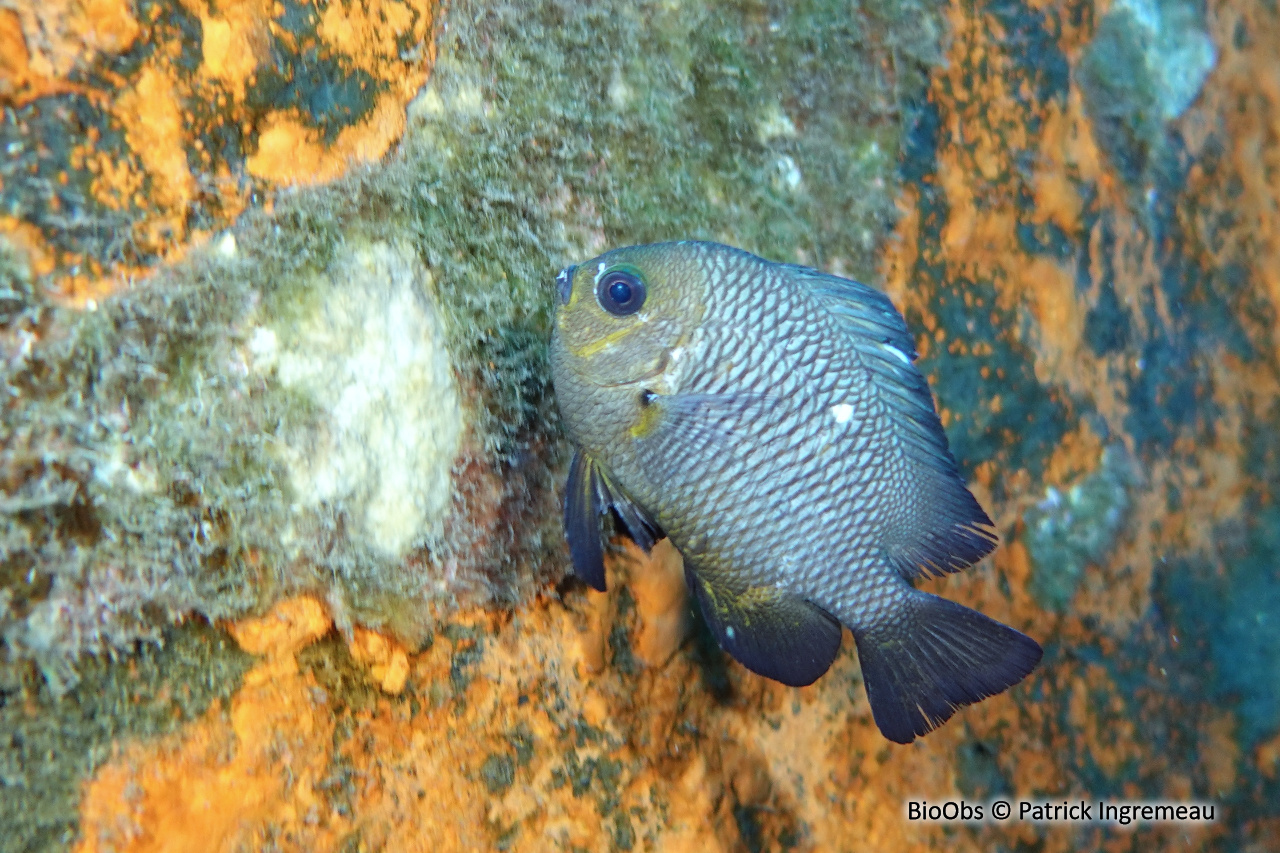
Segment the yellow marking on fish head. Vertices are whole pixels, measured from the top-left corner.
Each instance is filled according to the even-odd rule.
[[[565,271],[557,282],[560,298],[555,320],[557,343],[565,357],[564,368],[591,385],[609,387],[630,384],[658,375],[671,349],[701,320],[705,309],[701,303],[706,288],[698,266],[682,259],[679,244],[622,248]]]

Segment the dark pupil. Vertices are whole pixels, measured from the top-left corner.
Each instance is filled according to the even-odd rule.
[[[609,313],[617,317],[628,316],[640,310],[646,301],[646,290],[644,282],[633,273],[615,270],[608,273],[598,281],[596,295],[600,306]]]
[[[619,307],[623,307],[629,302],[632,297],[632,288],[625,281],[619,280],[612,283],[609,288],[609,296]]]

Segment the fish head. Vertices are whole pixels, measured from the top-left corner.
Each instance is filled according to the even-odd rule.
[[[557,307],[552,345],[552,364],[559,394],[563,378],[598,388],[630,389],[638,384],[659,378],[672,367],[680,349],[700,323],[705,312],[705,274],[695,252],[684,244],[669,243],[621,248],[562,271],[557,278]]]

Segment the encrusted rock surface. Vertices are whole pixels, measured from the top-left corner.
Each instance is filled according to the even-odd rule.
[[[3,331],[9,395],[4,465],[3,629],[11,656],[0,702],[0,847],[19,849],[824,850],[962,849],[1267,850],[1280,829],[1280,649],[1270,624],[1280,612],[1280,323],[1280,61],[1280,15],[1262,4],[950,2],[937,22],[905,4],[849,16],[847,4],[694,6],[456,5],[442,14],[403,2],[300,4],[325,46],[366,70],[379,46],[352,47],[323,22],[408,10],[437,27],[436,46],[394,53],[431,80],[410,106],[402,146],[329,187],[264,196],[263,205],[129,290],[110,277],[166,257],[100,254],[96,273],[50,249],[50,220],[24,207],[5,227]],[[960,464],[999,526],[1003,546],[978,568],[932,584],[1043,641],[1046,660],[1027,681],[904,749],[883,741],[869,716],[851,643],[825,678],[799,691],[761,680],[725,658],[688,613],[676,554],[619,548],[605,596],[562,578],[554,489],[562,454],[540,360],[553,270],[610,244],[701,235],[882,283],[909,319]],[[38,63],[27,4],[0,11],[0,41],[21,33],[30,62],[4,65],[5,120],[62,105],[80,69],[166,36],[70,23],[118,9],[107,2],[76,4],[43,37],[75,61]],[[1214,824],[933,824],[907,821],[906,799],[987,801],[1001,795],[1022,799],[1201,800],[1218,806]],[[140,23],[144,6],[204,19],[199,69],[221,55],[232,107],[252,101],[254,55],[216,50],[220,21],[265,14],[272,39],[290,29],[254,4],[191,3],[120,6]],[[219,535],[252,545],[234,566],[286,565],[287,571],[231,573],[199,537],[208,507],[238,506],[247,469],[274,502],[266,515],[217,519]],[[224,466],[207,426],[267,422],[278,414],[268,469]],[[466,543],[432,531],[431,456],[454,453],[449,481],[468,483]],[[401,413],[457,395],[459,431],[394,431]],[[179,522],[118,545],[101,537],[162,499]],[[156,52],[112,85],[126,104],[173,59]],[[120,633],[59,647],[67,616],[88,613]],[[126,366],[65,342],[139,343]],[[134,570],[190,560],[182,596],[155,596],[175,575]],[[59,559],[72,597],[62,610],[38,560]],[[260,107],[276,116],[249,136],[268,139],[291,107]],[[130,610],[101,593],[123,589],[153,605]],[[239,160],[246,175],[270,144],[254,142]],[[180,490],[182,470],[224,489]],[[331,528],[317,521],[341,493]],[[413,364],[411,382],[385,366]],[[450,547],[472,560],[436,561]]]

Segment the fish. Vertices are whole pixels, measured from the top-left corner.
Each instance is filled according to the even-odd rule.
[[[1043,649],[1027,635],[970,608],[915,588],[916,580],[962,571],[988,555],[999,542],[994,524],[967,487],[953,458],[905,320],[885,294],[859,282],[709,242],[681,241],[618,248],[558,273],[549,359],[557,405],[573,449],[564,501],[564,530],[574,573],[590,586],[605,592],[605,544],[618,529],[646,551],[666,536],[684,558],[685,579],[711,632],[724,650],[749,670],[789,686],[810,685],[828,670],[838,655],[845,625],[852,634],[873,719],[886,739],[904,745],[940,726],[960,708],[999,693],[1025,678],[1040,662]]]

